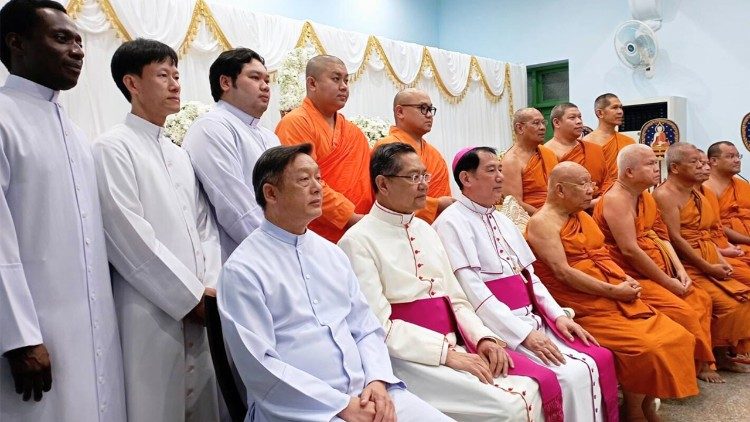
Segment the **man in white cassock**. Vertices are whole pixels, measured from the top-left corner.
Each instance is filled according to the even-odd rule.
[[[494,207],[501,201],[503,183],[502,166],[494,149],[487,147],[478,147],[461,150],[453,162],[453,174],[462,194],[433,224],[445,247],[453,271],[477,314],[486,325],[505,340],[509,347],[554,371],[562,388],[565,420],[574,421],[601,421],[605,415],[602,405],[600,374],[595,359],[570,347],[570,340],[578,337],[584,346],[594,348],[612,364],[611,355],[606,349],[600,348],[592,336],[566,315],[534,273],[531,264],[535,259],[523,236],[512,222]],[[520,299],[529,299],[529,287],[534,301],[519,302]],[[616,379],[603,380],[614,384],[612,391],[616,391]],[[555,325],[554,329],[547,325],[545,319]]]
[[[169,46],[154,40],[139,39],[122,44],[114,53],[111,64],[113,79],[133,107],[124,121],[99,137],[93,147],[109,257],[113,270],[113,287],[123,349],[128,421],[213,421],[218,419],[218,393],[203,322],[204,316],[203,296],[216,294],[214,289],[221,263],[218,231],[207,203],[196,179],[187,154],[164,136],[163,125],[167,116],[180,108],[180,89],[176,53]]]
[[[307,228],[308,224],[322,213],[321,179],[317,163],[309,156],[313,148],[309,143],[290,147],[274,147],[265,152],[256,163],[252,178],[256,199],[266,215],[259,228],[243,241],[227,261],[219,279],[217,297],[225,340],[246,389],[249,408],[245,421],[396,421],[440,421],[449,419],[406,390],[402,382],[393,374],[385,342],[385,333],[362,296],[358,283],[346,257],[337,247]]]
[[[60,91],[71,89],[77,84],[84,58],[80,34],[62,6],[54,1],[11,0],[0,11],[0,59],[11,73],[0,92],[0,310],[0,403],[0,421],[69,422],[79,421],[126,422],[121,351],[111,287],[93,162],[87,141],[81,131],[69,118],[59,102]]]
[[[262,57],[254,51],[247,48],[237,48],[221,53],[210,67],[209,78],[212,96],[216,102],[215,109],[201,116],[190,126],[182,145],[189,154],[196,173],[214,210],[220,230],[223,261],[254,230],[259,226],[264,214],[255,200],[251,179],[254,166],[259,156],[268,148],[279,145],[280,141],[273,132],[259,125],[262,114],[266,111],[270,98],[269,76]]]
[[[511,421],[542,420],[543,407],[538,385],[533,379],[523,376],[507,375],[509,368],[519,363],[506,354],[504,341],[483,324],[474,311],[454,276],[444,250],[436,233],[425,221],[414,217],[414,212],[423,208],[430,176],[414,149],[405,143],[393,143],[378,146],[371,155],[370,174],[377,201],[368,214],[345,233],[339,244],[350,260],[361,286],[362,292],[387,333],[386,340],[395,374],[409,385],[411,391],[449,416],[462,421]],[[557,400],[561,402],[558,385]]]

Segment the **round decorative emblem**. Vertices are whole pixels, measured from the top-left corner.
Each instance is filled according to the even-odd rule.
[[[750,150],[750,112],[743,117],[741,125],[741,136],[743,143],[748,150]]]
[[[648,120],[641,128],[639,138],[640,143],[650,146],[658,156],[663,156],[670,145],[679,142],[680,135],[678,127],[676,123],[668,119],[660,118]]]

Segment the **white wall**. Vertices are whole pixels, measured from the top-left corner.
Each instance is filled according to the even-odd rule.
[[[656,73],[652,80],[636,75],[620,63],[613,49],[613,34],[619,24],[631,18],[627,0],[557,0],[513,1],[467,0],[460,2],[441,0],[439,23],[440,47],[529,65],[567,59],[570,67],[570,99],[581,107],[587,124],[594,127],[593,101],[597,95],[610,91],[627,100],[659,96],[679,95],[687,98],[687,127],[681,128],[683,140],[705,147],[716,140],[725,139],[741,144],[739,125],[743,116],[750,111],[750,0],[662,0],[664,23],[657,33],[660,53],[655,65]],[[743,174],[750,174],[750,153],[745,151]]]

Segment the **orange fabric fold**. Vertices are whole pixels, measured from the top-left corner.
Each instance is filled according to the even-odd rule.
[[[750,183],[735,175],[730,184],[718,198],[720,207],[720,217],[723,224],[742,234],[750,236]]]
[[[612,350],[615,357],[618,378],[625,391],[659,397],[681,398],[697,394],[698,390],[695,378],[694,354],[695,340],[691,334],[678,324],[640,300],[629,303],[620,302],[576,290],[556,278],[548,266],[538,259],[534,264],[535,271],[557,301],[563,306],[574,308],[576,315],[576,321],[596,337],[600,344]],[[604,245],[604,236],[592,218],[583,211],[572,215],[560,231],[560,237],[570,265],[591,276],[611,284],[619,284],[625,278],[625,273],[610,257]]]
[[[551,171],[558,162],[554,152],[540,144],[537,148],[537,153],[530,158],[522,174],[523,203],[524,202],[538,209],[545,203],[547,197],[548,187],[548,176]]]
[[[617,156],[620,150],[629,145],[636,143],[635,140],[628,136],[617,132],[615,132],[611,138],[602,146],[604,157],[609,170],[610,178],[614,181],[617,177],[617,173],[618,169],[617,164]]]
[[[450,181],[448,169],[446,162],[440,152],[433,146],[423,139],[415,139],[398,127],[392,126],[389,131],[389,135],[377,142],[374,147],[376,148],[381,145],[391,143],[400,142],[408,144],[416,150],[431,177],[427,192],[428,197],[427,202],[424,208],[416,212],[416,216],[426,221],[431,224],[437,216],[438,203],[437,198],[444,196],[451,196]]]
[[[714,191],[709,188],[701,187],[701,193],[705,196],[707,206],[704,206],[702,212],[706,213],[710,221],[710,231],[712,241],[721,249],[729,247],[730,243],[728,238],[724,231],[724,227],[720,218],[720,207],[719,200]],[[750,287],[750,254],[745,251],[746,255],[735,257],[724,257],[724,260],[733,267],[733,277],[744,284]]]
[[[561,158],[559,160],[560,162],[569,161],[575,162],[585,167],[591,175],[592,181],[596,182],[598,188],[594,194],[594,199],[608,190],[610,186],[616,180],[616,175],[613,175],[605,159],[602,147],[596,144],[586,141],[579,141],[578,144]]]
[[[312,157],[318,163],[323,181],[323,215],[312,222],[309,228],[334,243],[338,241],[343,234],[345,225],[354,213],[365,214],[369,211],[373,203],[373,196],[369,178],[369,169],[370,149],[365,136],[357,126],[346,120],[342,114],[337,113],[335,125],[332,129],[323,116],[316,108],[309,98],[305,98],[303,104],[283,117],[276,128],[276,133],[283,145],[293,145],[310,142],[313,146]]]

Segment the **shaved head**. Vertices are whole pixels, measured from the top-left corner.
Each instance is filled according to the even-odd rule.
[[[314,57],[309,60],[306,66],[306,70],[305,74],[306,78],[308,77],[319,78],[323,72],[329,69],[333,65],[339,65],[345,68],[345,65],[343,61],[337,57],[330,55],[319,55]]]
[[[527,108],[522,108],[516,111],[513,115],[512,125],[514,126],[519,123],[524,123],[530,120],[532,120],[535,115],[540,112],[536,108],[530,107],[525,107]]]
[[[583,179],[590,176],[586,168],[579,164],[571,161],[565,161],[556,165],[550,173],[548,185],[549,189],[548,193],[552,194],[557,185],[561,183],[578,183]]]
[[[668,148],[665,156],[666,164],[668,170],[674,164],[680,164],[688,160],[698,150],[695,146],[691,144],[682,142],[678,142],[673,144]]]
[[[397,105],[414,104],[415,98],[419,98],[428,95],[423,91],[416,88],[407,88],[400,91],[394,96],[393,105],[394,109]]]
[[[655,158],[655,154],[652,148],[643,144],[631,144],[623,148],[619,153],[617,157],[618,174],[618,178],[623,179],[626,169],[633,169],[641,164],[645,160]]]
[[[415,139],[420,139],[427,133],[431,131],[434,117],[437,109],[435,108],[429,95],[425,92],[419,89],[413,88],[406,88],[395,95],[393,101],[393,111],[395,126],[404,131]]]

